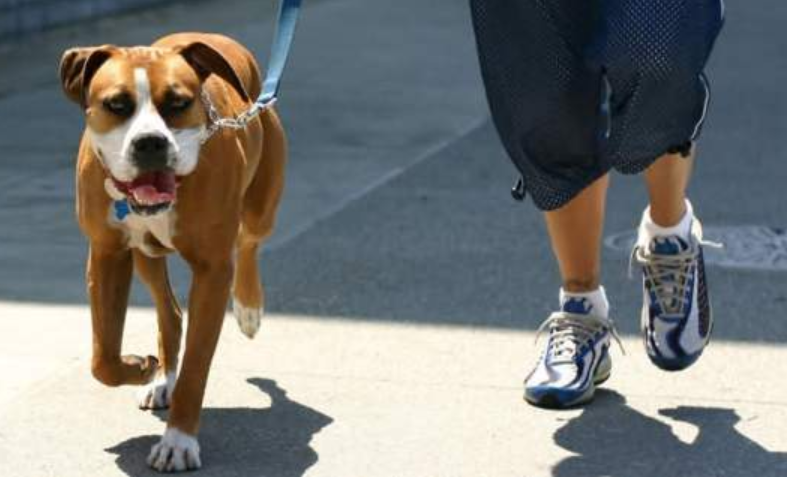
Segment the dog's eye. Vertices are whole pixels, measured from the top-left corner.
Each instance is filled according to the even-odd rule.
[[[111,113],[123,117],[130,117],[135,108],[135,104],[131,98],[125,95],[120,95],[118,96],[114,96],[106,99],[103,103],[104,108]]]
[[[162,107],[164,115],[168,116],[178,114],[183,112],[187,110],[192,104],[193,100],[189,97],[172,95],[167,97]]]

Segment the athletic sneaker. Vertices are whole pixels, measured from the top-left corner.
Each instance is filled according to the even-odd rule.
[[[647,353],[651,361],[661,369],[672,371],[685,369],[698,360],[709,340],[713,324],[705,274],[702,245],[707,245],[702,239],[702,230],[700,222],[694,218],[691,224],[691,232],[687,238],[676,235],[652,238],[649,243],[635,245],[631,258],[641,265],[643,272],[643,303],[641,323]]]
[[[548,329],[549,336],[548,343],[535,368],[525,380],[525,400],[536,406],[548,408],[567,408],[588,402],[593,398],[596,386],[609,378],[612,364],[609,354],[610,336],[617,338],[612,320],[593,314],[593,308],[588,300],[572,298],[564,302],[561,310],[552,314],[539,328],[538,333]]]

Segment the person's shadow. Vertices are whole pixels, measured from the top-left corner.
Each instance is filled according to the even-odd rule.
[[[332,418],[306,406],[289,399],[285,390],[279,387],[274,380],[253,378],[248,381],[270,397],[271,405],[267,408],[239,408],[225,409],[211,408],[203,409],[201,421],[200,442],[203,464],[199,476],[288,477],[301,477],[307,469],[318,461],[318,455],[310,446],[311,438],[323,428],[333,422]],[[161,475],[147,467],[145,460],[150,449],[158,440],[160,436],[143,436],[130,439],[106,450],[117,455],[116,462],[121,470],[132,477]],[[157,413],[158,418],[165,419],[165,413]]]
[[[770,452],[736,430],[734,426],[740,419],[734,410],[725,408],[681,407],[659,410],[661,415],[697,426],[699,432],[694,442],[687,444],[677,438],[669,425],[645,415],[628,406],[620,394],[607,390],[599,390],[595,402],[586,408],[579,417],[570,421],[555,433],[554,439],[559,446],[578,455],[566,458],[553,468],[553,477],[787,477],[787,453]]]

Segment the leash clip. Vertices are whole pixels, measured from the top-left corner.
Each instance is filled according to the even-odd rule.
[[[205,144],[218,130],[223,128],[236,130],[245,129],[249,123],[261,113],[275,104],[277,100],[275,97],[270,99],[263,103],[258,100],[247,110],[235,117],[222,117],[212,101],[204,86],[201,91],[201,98],[207,112],[209,119],[209,125],[200,139],[200,144]]]
[[[262,86],[262,92],[249,109],[235,117],[221,117],[219,112],[211,100],[204,86],[201,91],[201,98],[207,112],[210,122],[200,139],[200,145],[204,144],[221,128],[238,130],[243,129],[262,112],[276,103],[279,86],[287,61],[294,36],[302,0],[281,0],[276,31],[269,61],[269,68]]]

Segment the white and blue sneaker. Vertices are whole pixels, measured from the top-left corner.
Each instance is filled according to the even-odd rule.
[[[612,321],[606,317],[606,312],[596,315],[590,300],[582,298],[570,298],[564,301],[561,311],[552,314],[539,328],[539,334],[545,330],[549,333],[548,343],[535,368],[525,380],[525,400],[531,404],[540,407],[557,409],[568,408],[588,402],[593,398],[596,386],[609,379],[612,364],[609,353],[610,337],[617,337]]]
[[[683,370],[697,361],[709,341],[713,324],[704,267],[702,246],[710,244],[702,241],[702,229],[699,221],[692,217],[687,236],[673,235],[645,237],[645,224],[640,226],[640,238],[631,256],[643,269],[643,305],[641,317],[641,324],[647,355],[656,366],[664,370],[672,371]]]

